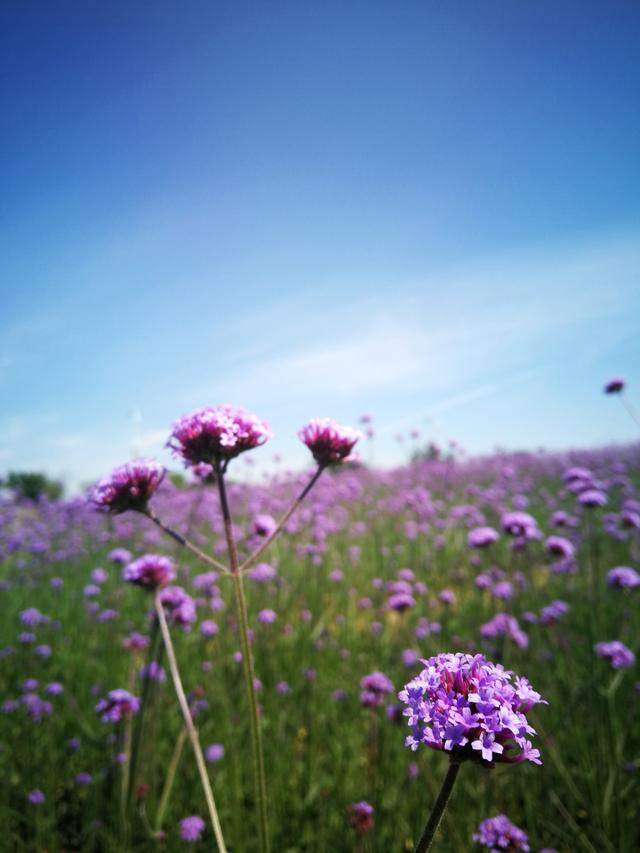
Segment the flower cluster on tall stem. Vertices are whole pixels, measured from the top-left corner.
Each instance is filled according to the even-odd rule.
[[[249,629],[247,608],[243,577],[239,563],[222,467],[219,462],[216,466],[216,477],[219,493],[234,589],[240,636],[244,678],[250,715],[249,717],[254,767],[254,780],[258,809],[261,850],[269,851],[268,812],[265,765],[258,705],[255,687],[255,673],[253,657],[249,636]]]
[[[469,760],[492,767],[497,763],[518,763],[526,760],[540,765],[539,752],[528,738],[535,733],[526,716],[533,706],[544,701],[525,678],[519,677],[479,655],[457,654],[441,654],[424,661],[425,669],[400,692],[399,697],[407,706],[405,711],[411,730],[405,744],[415,750],[420,744],[449,753],[450,763],[446,778],[416,849],[420,853],[429,849],[445,809],[462,762]]]
[[[260,545],[241,563],[238,556],[226,486],[225,475],[230,461],[242,453],[261,445],[272,436],[268,426],[256,416],[238,407],[223,405],[200,409],[180,419],[174,424],[168,445],[182,462],[206,482],[217,486],[222,514],[229,561],[228,568],[161,520],[148,502],[164,477],[164,469],[152,462],[134,463],[117,469],[93,490],[91,498],[101,509],[116,512],[132,510],[142,513],[176,542],[194,554],[207,565],[232,577],[238,618],[245,684],[248,703],[256,797],[259,820],[259,840],[262,853],[269,851],[266,775],[245,593],[243,575],[271,544],[315,484],[326,467],[348,461],[360,434],[329,419],[311,421],[298,435],[311,451],[318,467],[278,523],[269,523],[260,534],[264,538]],[[186,731],[192,743],[219,850],[225,850],[214,800],[198,737],[184,693],[167,618],[186,629],[195,616],[193,601],[181,588],[167,586],[175,576],[171,562],[157,555],[147,555],[125,567],[123,578],[154,593],[155,610],[177,696],[185,721]],[[128,792],[131,795],[134,759]]]
[[[200,777],[218,849],[222,853],[226,853],[226,848],[222,832],[215,802],[199,738],[184,691],[170,633],[160,592],[156,592],[154,598],[155,608],[174,686],[189,738],[195,755],[198,772]]]

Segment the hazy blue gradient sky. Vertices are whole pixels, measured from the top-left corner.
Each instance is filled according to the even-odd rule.
[[[211,2],[35,2],[20,0],[0,6],[2,249],[0,253],[0,467],[42,468],[80,483],[139,452],[159,455],[172,419],[198,405],[227,401],[251,407],[271,423],[277,438],[256,457],[266,464],[277,451],[294,466],[306,459],[292,435],[309,416],[327,414],[352,424],[364,410],[375,415],[377,461],[391,464],[405,453],[393,436],[414,427],[439,442],[453,437],[474,453],[496,447],[561,447],[631,440],[637,433],[616,401],[602,397],[601,386],[613,374],[626,375],[640,400],[640,5],[633,2],[512,2]]]

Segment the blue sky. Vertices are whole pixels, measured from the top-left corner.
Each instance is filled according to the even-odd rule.
[[[41,468],[79,484],[138,452],[159,456],[172,420],[196,406],[227,401],[251,407],[271,423],[277,438],[256,457],[265,465],[277,451],[294,467],[306,460],[293,435],[310,415],[331,415],[348,423],[371,411],[377,423],[376,460],[389,465],[406,454],[393,437],[416,426],[436,442],[454,438],[473,452],[503,447],[562,447],[632,440],[637,432],[615,400],[602,398],[601,384],[613,374],[625,374],[640,399],[640,61],[640,6],[629,2],[321,2],[24,2],[0,9],[2,240],[0,259],[0,468]]]

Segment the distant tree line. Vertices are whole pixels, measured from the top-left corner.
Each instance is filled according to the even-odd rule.
[[[424,447],[413,451],[410,458],[412,463],[427,461],[432,461],[441,460],[448,458],[443,453],[440,447],[433,442],[430,442]]]
[[[0,487],[9,490],[17,498],[28,499],[36,501],[43,497],[52,500],[58,500],[63,496],[64,486],[62,482],[51,478],[40,472],[12,471],[0,480]]]

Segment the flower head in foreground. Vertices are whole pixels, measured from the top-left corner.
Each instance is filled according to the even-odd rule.
[[[414,750],[422,743],[432,748],[448,752],[459,760],[471,759],[491,765],[495,762],[516,763],[526,760],[540,764],[539,753],[527,737],[536,733],[525,716],[533,706],[544,701],[525,678],[515,676],[501,666],[490,662],[482,655],[443,653],[424,661],[426,668],[400,692],[399,697],[407,706],[404,712],[412,731],[405,743]]]
[[[194,842],[199,840],[205,828],[205,821],[200,817],[196,815],[187,817],[180,821],[180,838],[185,841]]]
[[[153,590],[171,583],[175,578],[175,572],[172,561],[165,556],[154,554],[147,554],[128,564],[123,570],[121,579],[149,590]]]
[[[300,439],[309,449],[318,465],[323,466],[338,464],[348,459],[352,452],[354,446],[361,437],[361,433],[349,427],[342,426],[333,420],[328,418],[322,419],[313,419],[299,431],[298,435]]]
[[[357,833],[361,835],[367,834],[374,826],[374,807],[364,800],[349,806],[349,817],[350,823]]]
[[[140,703],[139,699],[123,689],[116,689],[109,692],[106,697],[100,700],[96,706],[96,711],[100,716],[103,722],[111,722],[116,723],[120,721],[123,717],[137,713],[139,709]]]
[[[635,661],[635,655],[623,642],[617,641],[604,642],[596,643],[595,648],[596,654],[610,663],[613,668],[617,669],[631,667]]]
[[[224,404],[219,406],[203,408],[182,417],[174,424],[168,444],[176,456],[180,457],[187,466],[193,466],[202,463],[213,465],[221,461],[231,459],[243,452],[264,444],[272,435],[268,425],[253,414],[247,412],[243,409]]]
[[[138,460],[124,464],[114,469],[111,474],[101,480],[95,485],[90,494],[90,500],[101,510],[116,514],[129,510],[144,511],[149,500],[160,485],[165,475],[165,467],[151,460]]]
[[[604,390],[605,394],[616,394],[620,393],[624,390],[625,386],[625,380],[619,377],[614,377],[605,384]]]
[[[505,850],[513,850],[530,851],[527,835],[504,815],[498,815],[481,822],[477,831],[473,836],[474,841],[487,848],[494,853]]]

